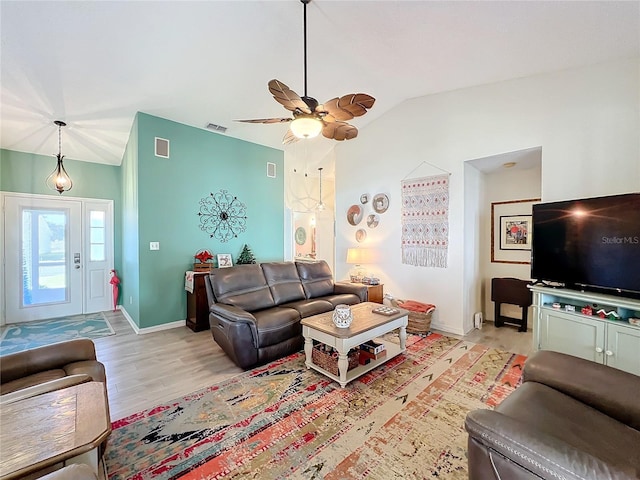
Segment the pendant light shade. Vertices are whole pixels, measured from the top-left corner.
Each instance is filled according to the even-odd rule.
[[[57,157],[57,163],[56,167],[48,177],[47,176],[46,183],[47,187],[61,194],[65,191],[69,191],[72,187],[73,183],[65,168],[64,169],[63,160],[64,157],[61,153],[61,128],[67,124],[64,122],[57,120],[53,123],[58,126],[59,140],[59,151],[57,155],[53,155]]]
[[[316,208],[319,212],[325,210],[325,204],[323,203],[322,196],[322,173],[323,167],[318,167],[320,179],[319,188],[319,203]]]
[[[313,138],[319,135],[323,127],[322,121],[312,115],[298,115],[291,123],[290,128],[293,134],[298,138],[304,139]]]

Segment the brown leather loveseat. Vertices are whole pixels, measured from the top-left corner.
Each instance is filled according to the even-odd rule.
[[[330,268],[325,261],[311,262],[275,262],[235,266],[216,270],[205,278],[210,313],[209,318],[213,338],[237,365],[245,369],[277,359],[300,350],[303,344],[302,330],[300,320],[313,315],[330,311],[338,304],[353,305],[367,300],[367,288],[349,283],[334,283]]]
[[[527,479],[607,480],[640,479],[640,377],[629,373],[572,356],[550,351],[539,351],[527,360],[524,370],[524,383],[513,392],[494,410],[474,410],[467,415],[465,426],[468,432],[468,460],[470,480]]]
[[[25,398],[74,385],[87,381],[96,381],[104,383],[106,388],[106,377],[104,365],[97,360],[94,343],[89,339],[75,339],[32,349],[3,356],[0,360],[0,393],[2,402],[13,401],[18,397]]]

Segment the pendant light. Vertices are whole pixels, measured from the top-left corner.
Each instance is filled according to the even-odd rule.
[[[70,177],[64,168],[63,161],[64,156],[61,153],[61,128],[67,125],[64,121],[57,120],[53,123],[58,126],[59,142],[59,151],[57,155],[53,155],[57,157],[57,163],[56,167],[46,179],[46,184],[50,189],[58,191],[61,195],[64,191],[68,191],[73,187],[73,183]]]
[[[320,177],[319,186],[319,203],[316,208],[319,212],[325,210],[325,205],[322,200],[322,172],[323,168],[319,166],[318,171],[319,169],[319,179]]]

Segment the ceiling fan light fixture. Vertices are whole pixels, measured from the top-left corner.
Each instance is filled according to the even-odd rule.
[[[319,135],[323,128],[323,124],[321,120],[312,115],[299,115],[291,122],[290,127],[291,131],[297,138],[304,139],[313,138]]]

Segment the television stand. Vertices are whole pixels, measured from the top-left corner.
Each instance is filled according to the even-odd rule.
[[[603,294],[568,289],[534,286],[529,287],[533,293],[534,331],[534,350],[551,350],[572,355],[640,375],[640,326],[629,323],[629,318],[640,318],[640,300]]]

